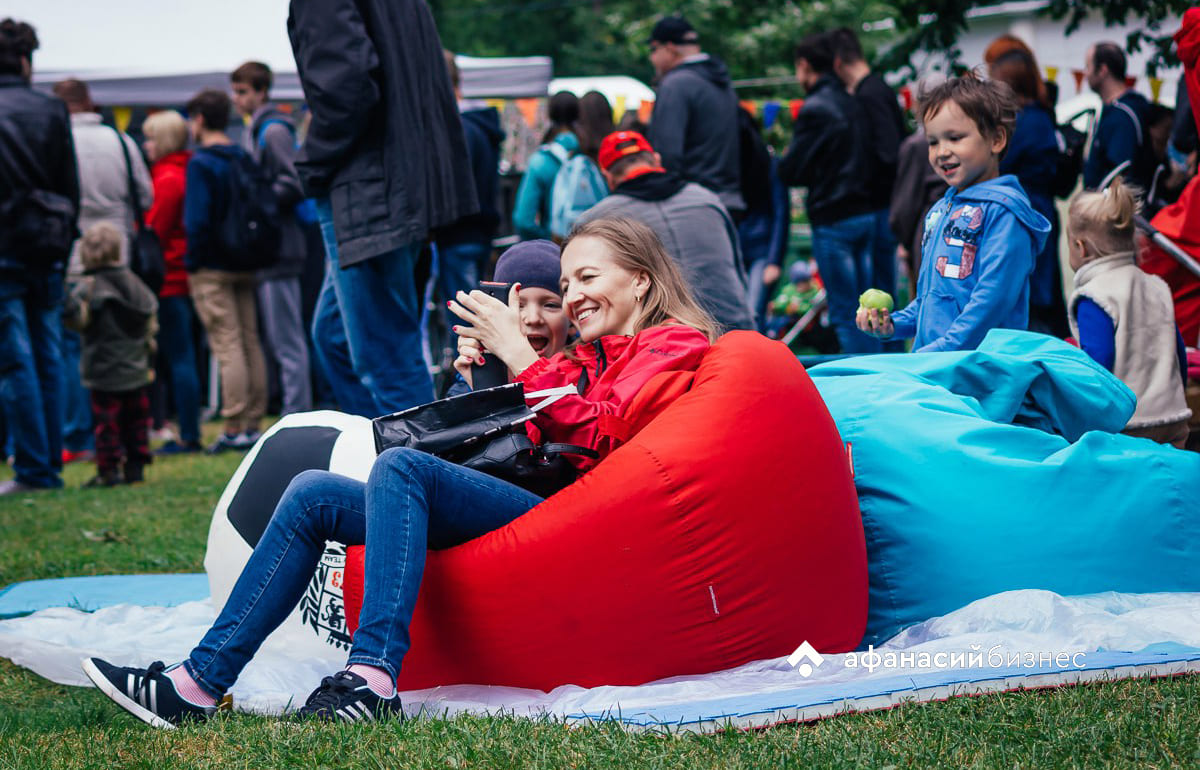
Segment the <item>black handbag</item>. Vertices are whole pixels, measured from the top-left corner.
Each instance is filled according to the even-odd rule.
[[[0,204],[0,247],[17,255],[32,269],[40,271],[53,269],[65,261],[78,234],[76,206],[69,198],[46,190],[35,189],[16,194]]]
[[[521,426],[535,416],[535,412],[576,389],[566,388],[529,394],[528,398],[542,398],[533,408],[528,405],[522,382],[474,391],[376,418],[372,422],[377,454],[394,447],[406,447],[423,451],[449,461],[508,481],[546,498],[576,480],[577,472],[564,455],[574,454],[597,459],[599,454],[590,449],[573,445],[550,443],[536,446]]]
[[[156,233],[145,225],[143,212],[134,179],[130,154],[123,135],[118,129],[114,128],[125,159],[128,193],[130,202],[134,215],[134,233],[130,241],[129,256],[130,268],[156,296],[160,293],[165,280],[166,266],[161,243]]]

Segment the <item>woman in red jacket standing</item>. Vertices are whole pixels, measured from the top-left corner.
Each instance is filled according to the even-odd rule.
[[[162,728],[209,717],[264,639],[292,612],[309,582],[328,539],[348,545],[365,544],[364,599],[346,670],[325,678],[300,710],[300,715],[351,722],[401,714],[394,683],[409,642],[408,628],[423,574],[427,549],[449,548],[501,527],[538,505],[543,499],[520,487],[415,450],[390,448],[378,457],[365,484],[328,471],[305,471],[293,479],[213,626],[185,661],[169,668],[158,662],[145,669],[117,667],[95,657],[83,661],[84,671],[107,696],[144,721]],[[521,327],[518,286],[513,287],[507,305],[480,292],[460,293],[449,308],[471,326],[458,328],[461,339],[456,367],[468,378],[471,364],[491,355],[500,358],[528,392],[568,384],[577,392],[538,412],[532,432],[547,440],[591,447],[601,458],[579,466],[583,471],[612,452],[622,439],[605,428],[618,422],[623,407],[652,376],[666,371],[695,371],[716,335],[716,324],[695,301],[676,266],[650,228],[628,219],[599,219],[582,226],[567,241],[562,256],[561,286],[567,315],[580,333],[577,346],[547,359],[540,358]]]
[[[194,313],[189,295],[184,259],[186,244],[183,218],[186,166],[191,153],[185,150],[188,134],[185,120],[172,109],[151,114],[143,123],[144,148],[152,164],[154,201],[146,215],[146,225],[156,233],[163,248],[166,268],[164,284],[159,294],[159,320],[158,347],[166,362],[180,429],[179,441],[171,440],[158,450],[158,454],[174,454],[201,450],[199,428],[200,390],[193,340]]]

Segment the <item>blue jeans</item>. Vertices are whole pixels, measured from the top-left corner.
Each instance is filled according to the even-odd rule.
[[[7,272],[0,275],[0,395],[13,448],[15,477],[18,482],[34,487],[61,487],[62,419],[61,404],[62,380],[61,357],[63,279],[61,274],[41,275],[15,275]]]
[[[869,213],[850,217],[830,224],[812,225],[812,238],[813,252],[829,301],[829,317],[838,337],[841,352],[854,354],[877,353],[882,350],[882,343],[860,331],[854,322],[860,294],[871,286],[874,279],[872,266],[875,225],[875,214]]]
[[[158,349],[162,352],[168,370],[172,394],[178,417],[181,441],[188,443],[199,441],[200,386],[193,341],[194,313],[190,297],[185,296],[160,297],[158,310],[159,330],[157,337]]]
[[[474,242],[462,242],[453,244],[437,246],[436,281],[437,293],[443,301],[453,299],[457,291],[470,291],[478,286],[484,264],[487,260],[491,250],[490,243]],[[445,314],[447,330],[460,323],[461,319],[446,310]],[[453,342],[453,334],[449,339]]]
[[[328,199],[319,199],[317,209],[329,262],[312,329],[319,357],[342,411],[373,417],[432,401],[433,385],[423,349],[420,300],[413,276],[419,247],[414,243],[341,269],[338,264],[336,236]],[[331,329],[335,316],[340,316],[342,335],[337,334]],[[366,394],[352,384],[357,379]]]
[[[62,377],[63,387],[61,397],[63,412],[62,424],[63,428],[63,444],[66,449],[75,452],[93,449],[94,444],[91,406],[89,394],[83,385],[80,371],[81,339],[79,333],[63,328],[62,333]]]
[[[328,471],[304,471],[292,480],[213,626],[185,662],[186,669],[206,691],[218,699],[229,689],[267,636],[291,613],[303,595],[329,539],[347,545],[365,544],[364,601],[347,664],[375,665],[395,676],[410,645],[409,627],[422,578],[427,550],[449,548],[504,526],[541,502],[541,498],[514,485],[412,449],[389,449],[378,457],[365,484]]]
[[[898,265],[896,251],[897,243],[889,224],[889,209],[882,209],[872,213],[875,221],[872,251],[872,270],[873,274],[870,287],[885,291],[894,297],[897,292],[897,279]],[[904,340],[890,340],[881,342],[883,352],[904,352],[905,348]]]

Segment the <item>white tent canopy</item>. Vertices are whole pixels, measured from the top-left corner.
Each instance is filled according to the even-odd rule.
[[[616,105],[619,97],[623,97],[627,108],[636,109],[643,102],[654,102],[655,94],[651,88],[639,80],[626,76],[597,76],[586,77],[556,78],[549,83],[550,94],[565,90],[582,97],[588,91],[596,91],[604,95],[610,104]]]
[[[67,77],[76,77],[88,83],[94,102],[107,106],[165,106],[181,104],[203,88],[229,89],[229,72],[194,72],[174,74],[119,71],[35,72],[34,84],[41,89],[48,89],[57,81]],[[552,61],[548,56],[528,57],[484,58],[457,56],[456,60],[460,69],[464,98],[514,98],[546,95],[552,72]],[[278,100],[300,101],[304,98],[297,72],[275,72],[271,97]]]

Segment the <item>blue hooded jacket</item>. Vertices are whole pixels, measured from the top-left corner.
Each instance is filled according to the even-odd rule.
[[[914,337],[914,352],[974,350],[992,328],[1027,329],[1029,308],[1029,277],[1052,226],[1033,207],[1014,175],[1005,175],[961,190],[951,189],[926,213],[921,265],[915,298],[906,308],[892,315],[896,338]]]

